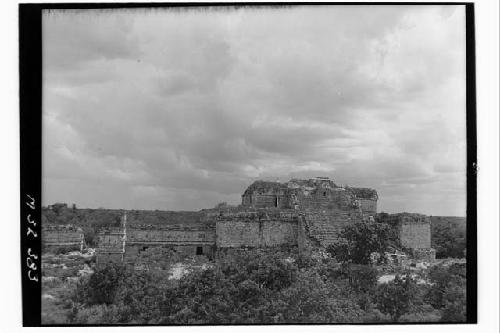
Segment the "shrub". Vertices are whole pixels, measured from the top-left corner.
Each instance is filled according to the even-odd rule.
[[[402,276],[398,274],[393,281],[380,285],[376,292],[376,301],[377,307],[381,312],[390,316],[393,321],[397,322],[401,316],[409,311],[416,293],[416,284],[409,274]]]
[[[114,302],[116,294],[120,287],[126,275],[126,269],[124,265],[111,264],[97,270],[87,279],[81,280],[78,285],[75,296],[75,300],[78,302],[90,305],[101,304],[111,304]]]
[[[325,282],[317,272],[305,271],[300,273],[296,283],[282,293],[280,299],[282,306],[278,311],[282,316],[282,322],[289,323],[338,323],[361,322],[365,314],[356,303],[355,300],[344,294],[340,288],[334,284]]]
[[[232,255],[224,257],[220,260],[216,264],[224,275],[230,279],[238,283],[248,279],[256,282],[259,286],[274,290],[280,290],[291,285],[295,279],[298,270],[297,265],[284,259],[287,255],[280,251],[268,253],[263,250],[255,250],[253,251],[247,251],[237,252]]]
[[[372,292],[376,289],[377,285],[377,280],[378,272],[376,268],[366,265],[350,265],[346,268],[350,286],[356,291],[367,293],[368,292]]]
[[[93,275],[83,278],[78,284],[77,291],[70,306],[69,319],[79,323],[205,324],[298,323],[343,323],[397,321],[435,321],[439,316],[443,320],[460,320],[450,317],[453,310],[460,309],[465,300],[458,290],[448,290],[449,297],[443,295],[443,308],[435,311],[430,305],[422,303],[419,295],[431,287],[419,286],[406,274],[385,285],[376,286],[377,270],[367,265],[340,264],[329,258],[314,259],[314,264],[305,257],[294,260],[298,255],[285,249],[248,249],[226,251],[211,265],[201,268],[195,268],[178,280],[169,280],[165,271],[157,270],[137,272],[119,265],[111,265],[98,269]],[[461,274],[460,267],[453,267],[448,273]],[[432,272],[435,280],[440,279],[439,271]]]
[[[454,303],[455,301],[454,297],[463,297],[457,295],[457,292],[462,293],[465,299],[466,284],[465,271],[465,267],[460,265],[451,265],[449,268],[436,266],[431,268],[428,274],[430,280],[433,284],[424,297],[425,301],[432,305],[435,309],[443,309],[449,302]],[[452,299],[448,299],[447,297],[452,297]]]
[[[343,240],[334,245],[327,250],[340,261],[345,262],[351,262],[357,264],[369,264],[371,261],[370,255],[374,252],[380,253],[382,256],[390,244],[392,231],[389,225],[384,223],[358,222],[344,228],[340,235]]]
[[[117,306],[100,304],[101,305],[93,305],[89,307],[82,308],[78,308],[74,307],[68,314],[68,322],[75,324],[116,324],[122,322],[120,316],[120,310]]]
[[[446,287],[445,292],[445,297],[444,306],[442,310],[442,315],[440,320],[443,322],[466,322],[466,299],[465,288],[457,285]]]
[[[465,257],[466,241],[466,236],[465,227],[457,221],[449,220],[445,218],[434,217],[432,220],[431,230],[432,236],[432,247],[436,249],[436,258],[461,258]]]
[[[436,266],[431,269],[429,273],[429,278],[433,284],[424,297],[427,302],[437,309],[440,309],[442,314],[441,321],[448,322],[464,322],[466,319],[466,280],[465,265],[454,264],[447,268]]]
[[[96,231],[94,227],[92,226],[86,226],[82,228],[84,234],[84,238],[87,246],[92,247],[93,247],[97,246],[96,241]]]

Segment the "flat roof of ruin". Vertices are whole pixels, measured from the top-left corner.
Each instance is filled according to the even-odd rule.
[[[69,224],[43,224],[42,226],[42,230],[47,231],[56,231],[75,232],[83,232],[83,230],[79,227]]]
[[[363,187],[352,187],[346,186],[345,188],[334,183],[335,182],[327,177],[315,177],[317,178],[305,179],[299,179],[293,178],[287,182],[281,183],[277,181],[272,181],[256,180],[244,191],[243,196],[253,193],[263,193],[271,191],[277,192],[281,190],[307,188],[336,188],[341,189],[343,188],[348,191],[357,198],[362,199],[378,200],[378,195],[375,189]]]

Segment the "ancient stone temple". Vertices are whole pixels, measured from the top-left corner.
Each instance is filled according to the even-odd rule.
[[[241,205],[234,207],[223,206],[213,209],[205,210],[202,223],[194,225],[140,225],[126,226],[126,215],[121,228],[103,229],[98,236],[98,262],[131,260],[150,248],[169,248],[188,255],[213,255],[219,250],[227,248],[289,246],[297,246],[301,249],[313,247],[324,248],[337,242],[341,231],[348,225],[362,221],[376,223],[378,194],[375,189],[343,186],[338,185],[328,178],[320,177],[306,180],[294,179],[284,183],[261,181],[254,182],[243,192]],[[434,252],[430,247],[430,219],[424,215],[403,213],[401,214],[384,214],[388,223],[397,228],[401,246],[415,257],[432,261]]]
[[[331,180],[325,177],[318,177],[313,179],[305,180],[293,179],[288,182],[284,183],[264,181],[257,181],[250,185],[242,195],[242,206],[246,207],[261,208],[273,208],[307,210],[340,210],[347,211],[355,209],[360,209],[364,214],[373,215],[377,213],[377,203],[378,197],[377,193],[374,189],[338,186]]]

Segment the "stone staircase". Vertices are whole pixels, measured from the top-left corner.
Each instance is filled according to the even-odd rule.
[[[336,211],[310,211],[305,213],[305,221],[307,228],[309,237],[316,240],[324,247],[334,244],[338,239],[341,232],[345,226],[349,225],[361,220],[362,216],[356,212]]]

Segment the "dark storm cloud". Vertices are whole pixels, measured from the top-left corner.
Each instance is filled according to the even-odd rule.
[[[444,11],[438,6],[412,7],[390,6],[337,6],[317,8],[304,6],[290,9],[246,9],[199,11],[52,11],[44,17],[44,204],[59,200],[74,201],[81,206],[159,209],[201,209],[222,201],[237,203],[244,188],[255,179],[328,176],[343,184],[375,187],[380,193],[380,208],[389,211],[407,210],[435,214],[464,215],[465,183],[464,15],[462,10]]]

